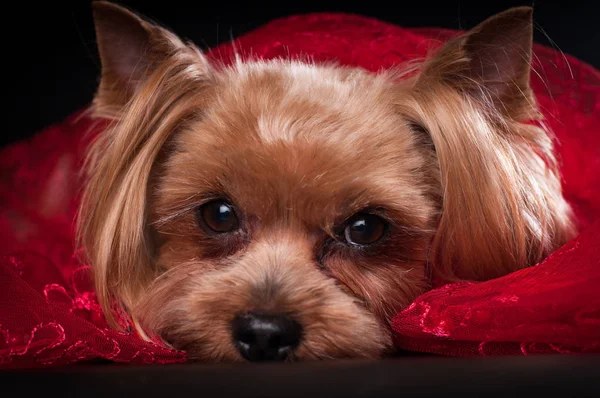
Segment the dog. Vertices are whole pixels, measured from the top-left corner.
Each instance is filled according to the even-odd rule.
[[[527,121],[541,118],[530,84],[532,41],[532,8],[514,7],[493,16],[445,44],[415,69],[401,67],[376,73],[335,64],[295,59],[240,59],[226,65],[209,60],[201,50],[165,28],[121,6],[100,0],[92,4],[102,72],[92,107],[93,115],[111,122],[90,148],[84,169],[86,179],[77,221],[78,244],[93,270],[97,296],[111,327],[122,330],[127,319],[142,338],[185,351],[191,360],[217,362],[319,360],[341,358],[378,358],[394,353],[389,319],[431,287],[434,277],[450,281],[485,281],[536,264],[577,233],[572,211],[564,198],[550,131]]]

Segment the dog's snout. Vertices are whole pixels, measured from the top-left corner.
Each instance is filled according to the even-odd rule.
[[[237,349],[244,358],[250,361],[284,361],[289,355],[299,344],[302,337],[302,328],[300,324],[286,315],[272,314],[248,313],[247,314],[236,316],[232,323],[232,332],[234,343]]]

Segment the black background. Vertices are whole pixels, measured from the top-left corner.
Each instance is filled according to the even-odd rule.
[[[600,1],[512,1],[508,0],[470,1],[452,0],[442,1],[420,0],[386,2],[371,0],[337,2],[329,1],[311,2],[285,0],[275,3],[246,2],[240,5],[224,0],[178,1],[123,0],[119,2],[157,21],[203,48],[207,48],[245,33],[275,18],[295,14],[323,11],[337,11],[361,14],[404,26],[433,26],[450,28],[467,29],[489,16],[512,6],[533,5],[536,26],[535,41],[556,47],[595,66],[600,68],[600,32],[598,17],[600,13]],[[9,66],[3,78],[3,96],[8,106],[5,113],[0,145],[25,138],[51,123],[55,123],[89,103],[96,87],[99,70],[90,4],[89,0],[63,1],[27,2],[3,7],[3,64]]]

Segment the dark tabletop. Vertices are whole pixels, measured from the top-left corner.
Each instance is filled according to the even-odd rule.
[[[60,396],[111,397],[119,396],[166,397],[170,396],[225,397],[259,396],[264,397],[408,397],[434,396],[523,397],[600,397],[600,356],[566,356],[553,356],[477,358],[404,357],[374,361],[351,360],[298,363],[216,365],[198,364],[133,366],[112,364],[89,364],[42,370],[6,371],[0,374],[0,383],[4,392],[14,390],[18,395],[12,394],[5,397],[30,396],[56,391]]]

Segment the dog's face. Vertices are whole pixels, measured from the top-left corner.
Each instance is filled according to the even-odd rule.
[[[302,343],[294,353],[299,358],[377,354],[390,343],[384,322],[425,288],[426,249],[436,208],[426,152],[394,108],[393,92],[387,80],[360,73],[297,64],[257,63],[218,74],[202,116],[181,126],[151,194],[151,205],[158,244],[157,263],[166,270],[145,296],[158,301],[146,302],[140,315],[147,322],[160,325],[172,339],[196,355],[235,358],[237,354],[231,338],[232,320],[247,313],[287,315],[301,326]],[[162,303],[164,312],[156,315],[155,306]]]
[[[196,360],[273,360],[379,356],[392,347],[387,321],[429,286],[430,271],[462,263],[456,274],[481,279],[506,272],[496,263],[512,257],[511,270],[539,258],[566,238],[570,225],[557,182],[545,172],[538,202],[516,201],[517,210],[493,195],[503,195],[498,184],[525,184],[525,175],[538,172],[539,163],[513,165],[530,168],[521,180],[474,166],[460,157],[476,148],[493,163],[502,144],[490,137],[491,144],[469,148],[463,136],[492,134],[496,116],[508,127],[530,112],[530,93],[518,65],[508,64],[513,71],[505,87],[491,87],[484,107],[458,89],[474,79],[468,67],[458,72],[468,77],[459,80],[453,69],[465,56],[469,42],[450,43],[418,78],[399,79],[392,71],[378,74],[347,68],[283,60],[242,62],[219,68],[167,31],[144,21],[127,11],[107,3],[96,3],[95,12],[104,75],[96,101],[97,114],[115,119],[115,125],[91,151],[90,179],[82,205],[80,234],[95,271],[98,294],[110,320],[109,304],[114,298],[139,326],[140,332],[158,336]],[[527,48],[528,10],[518,9],[510,16],[518,22],[512,34]],[[498,208],[514,224],[521,219],[525,237],[504,240],[506,219],[494,220]],[[531,242],[540,225],[559,231],[553,239],[541,235],[537,246]],[[539,201],[561,210],[550,215],[535,207]],[[465,239],[478,237],[489,241],[456,243],[461,234]],[[489,265],[476,266],[482,255],[490,254]],[[503,100],[503,107],[489,114],[494,101]],[[521,253],[520,241],[534,249]],[[498,158],[499,167],[507,167],[504,156]],[[482,203],[481,196],[489,197],[489,208]],[[510,85],[525,83],[518,91]]]

